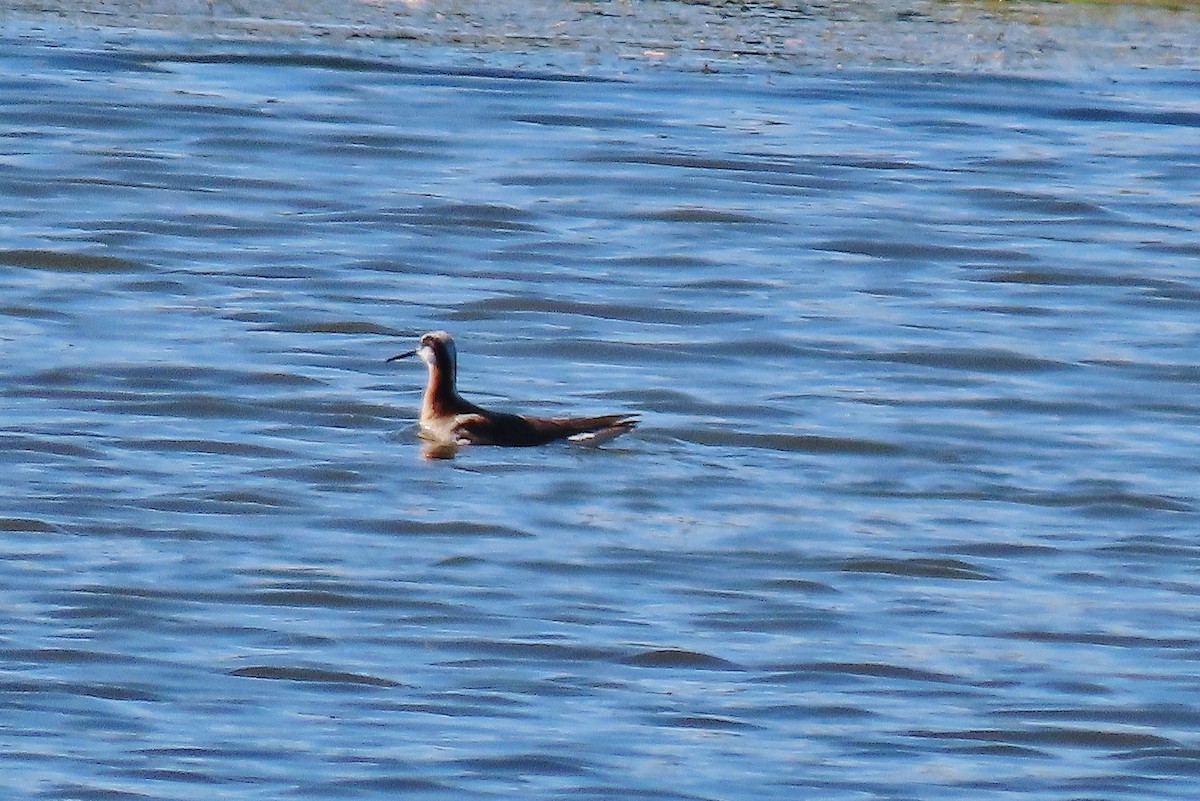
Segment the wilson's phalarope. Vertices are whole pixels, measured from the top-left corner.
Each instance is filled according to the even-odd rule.
[[[390,362],[416,355],[428,366],[428,380],[424,393],[420,414],[420,436],[438,445],[453,447],[470,444],[510,446],[533,446],[564,439],[573,441],[597,443],[606,441],[634,428],[639,421],[635,415],[617,414],[587,417],[560,417],[548,418],[489,411],[463,399],[456,391],[456,347],[450,334],[444,331],[434,331],[422,335],[418,348],[389,358]]]

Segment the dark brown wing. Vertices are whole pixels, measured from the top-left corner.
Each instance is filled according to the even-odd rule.
[[[605,441],[633,429],[639,422],[635,416],[627,414],[613,414],[591,417],[539,418],[528,417],[524,418],[530,426],[548,441],[563,439]]]
[[[638,422],[636,417],[626,414],[605,415],[593,417],[547,418],[530,417],[505,413],[489,412],[485,414],[471,414],[461,415],[456,419],[454,430],[457,437],[473,444],[512,446],[533,446],[567,438],[606,440],[632,429]]]

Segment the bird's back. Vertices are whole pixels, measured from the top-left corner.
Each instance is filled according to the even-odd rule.
[[[638,420],[629,414],[617,414],[587,417],[570,417],[548,418],[519,415],[500,412],[484,412],[458,415],[453,427],[455,440],[466,443],[511,446],[534,446],[565,439],[580,441],[606,441],[635,428]]]

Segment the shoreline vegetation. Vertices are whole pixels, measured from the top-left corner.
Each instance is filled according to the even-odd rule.
[[[245,4],[228,0],[105,0],[99,3],[79,0],[16,0],[0,12],[0,24],[53,25],[96,29],[146,31],[228,40],[354,43],[365,48],[403,41],[448,46],[530,65],[552,64],[575,69],[634,69],[649,65],[713,71],[845,67],[933,68],[982,72],[1045,72],[1105,70],[1115,67],[1200,66],[1200,0],[880,0],[868,3],[833,0],[805,3],[764,0],[737,3],[667,0],[596,2],[545,0],[495,4],[460,0],[278,0],[269,4]]]

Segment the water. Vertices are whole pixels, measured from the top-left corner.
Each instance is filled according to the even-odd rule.
[[[60,799],[366,798],[829,799],[1192,799],[1200,772],[1197,386],[1200,79],[1188,67],[1114,68],[1067,76],[919,69],[693,69],[659,66],[557,70],[423,42],[377,46],[10,27],[0,42],[0,304],[3,494],[0,498],[0,785],[10,797]],[[435,327],[456,333],[464,394],[486,405],[545,413],[640,412],[644,426],[603,448],[467,449],[450,461],[422,461],[413,423],[424,371],[383,361]]]

